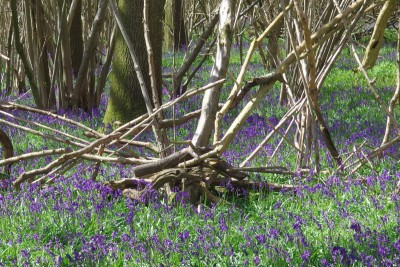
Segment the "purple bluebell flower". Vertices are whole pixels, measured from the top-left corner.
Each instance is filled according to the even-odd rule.
[[[361,228],[359,223],[356,221],[352,221],[350,227],[350,229],[354,230],[356,233],[360,233],[361,232]]]
[[[393,245],[393,246],[400,254],[400,237]]]
[[[185,242],[189,237],[189,232],[190,231],[186,230],[185,231],[178,233],[178,238],[183,242]]]
[[[222,232],[224,232],[228,230],[228,227],[225,220],[221,214],[220,217],[219,216],[218,221],[221,233]]]
[[[260,260],[259,256],[255,256],[253,261],[255,265],[255,266],[259,266],[260,264]]]
[[[262,244],[265,244],[266,242],[266,236],[262,234],[258,235],[255,236],[256,240]]]
[[[308,262],[310,255],[311,255],[309,250],[305,250],[301,255],[301,257],[303,261],[304,262]]]

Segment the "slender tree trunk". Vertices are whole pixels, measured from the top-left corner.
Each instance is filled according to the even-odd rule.
[[[182,82],[184,77],[201,51],[207,40],[212,34],[216,24],[219,20],[219,16],[215,15],[211,20],[204,31],[201,35],[199,39],[193,47],[192,52],[185,58],[183,63],[179,70],[174,74],[174,86],[173,84],[175,95],[179,96],[187,90],[182,86]]]
[[[33,96],[36,104],[38,108],[42,108],[43,104],[40,98],[39,90],[34,78],[33,72],[30,66],[26,55],[24,49],[23,45],[21,42],[20,35],[19,31],[20,31],[19,27],[17,7],[17,1],[15,0],[10,0],[10,4],[12,15],[12,23],[14,31],[15,42],[15,46],[16,50],[20,57],[24,67],[25,71],[26,74],[29,80]]]
[[[173,33],[173,4],[174,0],[166,0],[165,6],[165,10],[164,29],[164,46],[168,49],[172,49],[173,47],[174,38]]]
[[[6,76],[5,87],[7,94],[10,94],[11,92],[11,81],[13,65],[13,61],[14,61],[12,45],[13,43],[13,23],[11,22],[9,27],[7,43],[7,56],[8,56],[10,60],[8,62],[7,60],[6,69]]]
[[[175,48],[176,49],[180,49],[185,46],[186,46],[188,41],[186,33],[184,15],[184,5],[182,0],[167,0],[165,6],[164,43],[165,47],[169,49]]]
[[[37,6],[36,3],[31,3],[34,1],[30,1],[26,0],[24,2],[24,26],[26,30],[25,43],[26,45],[27,57],[29,61],[31,67],[33,66],[33,62],[35,62],[34,53],[34,48],[35,46],[33,41],[34,37],[32,35],[36,32],[35,27],[35,19],[36,21],[35,14],[35,8],[31,5]]]
[[[219,15],[220,16],[219,23],[218,41],[216,58],[214,64],[211,74],[210,83],[211,83],[226,77],[228,67],[233,36],[233,32],[234,2],[233,0],[223,0],[221,3]],[[218,108],[220,93],[222,87],[222,83],[209,90],[205,93],[202,104],[202,110],[194,137],[193,136],[192,143],[196,146],[207,146],[214,127],[214,122]]]
[[[384,32],[386,28],[388,20],[391,15],[394,11],[397,5],[398,0],[387,0],[381,10],[374,28],[372,36],[367,47],[365,55],[363,61],[363,65],[365,69],[371,68],[374,66],[378,57],[380,49],[383,43],[384,36]]]
[[[99,40],[100,31],[102,30],[102,27],[108,2],[107,0],[100,0],[98,6],[98,10],[95,17],[85,49],[80,66],[73,92],[73,103],[74,107],[80,107],[85,106],[85,97],[87,96],[84,85],[87,83],[87,76],[89,71],[91,60],[96,50],[97,45]]]
[[[389,103],[389,107],[388,108],[389,112],[393,114],[394,109],[396,105],[400,98],[400,27],[397,31],[397,51],[396,55],[397,67],[397,85],[394,93]],[[381,146],[382,145],[386,144],[389,140],[391,129],[392,123],[393,123],[390,117],[388,115],[387,118],[385,133],[382,142]],[[400,25],[400,17],[399,19],[399,27]]]
[[[78,74],[79,68],[82,62],[83,53],[84,49],[83,42],[83,31],[81,15],[82,9],[82,0],[78,0],[77,2],[75,11],[71,19],[71,26],[69,31],[70,41],[71,52],[72,66],[72,71],[75,78],[76,78]]]
[[[86,93],[84,97],[85,101],[82,103],[82,107],[88,112],[90,112],[93,108],[95,104],[95,83],[96,77],[95,77],[97,61],[96,63],[96,57],[94,54],[92,58],[90,61],[90,65],[88,75],[88,81]]]
[[[65,101],[62,104],[64,109],[70,107],[70,101],[73,89],[73,66],[71,56],[72,50],[71,52],[71,47],[70,32],[68,29],[68,25],[64,1],[58,0],[58,11],[60,22],[59,20],[60,26],[60,31],[61,51],[63,66],[63,80],[64,81],[60,82],[62,87],[63,87],[62,92],[66,95],[62,96]],[[82,35],[78,32],[74,32],[73,35]]]
[[[111,38],[105,61],[103,66],[102,66],[100,74],[99,79],[96,85],[96,97],[95,101],[96,101],[95,105],[99,107],[101,99],[101,95],[104,89],[106,82],[110,69],[115,49],[115,38],[116,28],[114,27],[113,31],[110,38]]]
[[[6,65],[3,59],[3,57],[2,59],[0,55],[0,93],[4,92],[3,91],[3,83],[4,85],[3,79],[4,81],[3,69],[5,69],[5,65]],[[0,52],[1,54],[1,50]]]
[[[51,81],[50,80],[50,75],[49,58],[50,52],[48,44],[50,43],[46,35],[46,29],[47,29],[45,17],[45,12],[41,0],[36,1],[37,8],[36,19],[36,27],[38,35],[39,47],[38,45],[39,53],[39,59],[40,69],[39,69],[42,83],[39,83],[40,88],[39,88],[42,92],[43,105],[48,108],[51,108],[55,106],[55,92],[53,88],[50,88]]]
[[[177,0],[173,1],[173,18],[174,40],[174,48],[176,49],[180,49],[185,46],[186,46],[187,42],[187,38],[185,29],[184,18],[184,7],[182,1],[183,0]]]

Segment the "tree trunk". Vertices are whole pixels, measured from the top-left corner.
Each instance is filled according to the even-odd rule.
[[[388,108],[389,112],[393,114],[396,104],[399,100],[400,94],[400,28],[398,28],[397,31],[397,51],[396,55],[397,67],[397,83],[395,91],[389,103],[389,107]],[[388,143],[390,135],[392,122],[390,116],[387,116],[387,120],[386,125],[384,137],[382,141],[381,146],[382,146],[387,143]],[[399,27],[400,25],[400,17],[399,19]]]
[[[98,4],[98,9],[91,27],[90,34],[86,44],[85,50],[82,57],[82,61],[80,65],[79,70],[76,81],[73,94],[73,107],[83,107],[87,106],[86,99],[87,101],[87,90],[88,79],[87,81],[88,73],[91,65],[91,60],[93,60],[97,45],[100,37],[100,33],[102,29],[104,24],[105,12],[107,8],[108,1],[104,0],[100,0]]]
[[[100,74],[99,79],[96,85],[96,91],[95,89],[96,95],[95,104],[96,106],[100,106],[101,96],[105,86],[110,69],[115,49],[115,36],[116,28],[114,27],[113,33],[112,33],[110,38],[111,38],[105,61],[103,66],[102,66]]]
[[[70,36],[71,57],[72,61],[72,70],[74,77],[78,77],[77,76],[82,60],[84,48],[83,47],[83,30],[81,17],[82,7],[82,1],[78,0],[75,11],[72,18],[69,36]]]
[[[170,49],[174,48],[179,49],[187,45],[187,37],[185,29],[184,16],[184,6],[181,0],[167,0],[165,6],[165,14],[164,37],[164,44],[166,48]]]
[[[187,38],[185,29],[184,18],[184,11],[182,3],[182,0],[177,0],[173,1],[173,26],[174,44],[174,48],[176,49],[180,49],[185,46],[186,46],[187,42]]]
[[[43,103],[44,108],[53,108],[55,105],[55,94],[53,88],[50,88],[51,81],[50,80],[50,70],[48,58],[49,53],[48,44],[48,39],[46,35],[46,24],[44,7],[41,1],[36,1],[36,12],[34,12],[36,25],[36,31],[37,37],[35,38],[37,42],[38,56],[37,61],[38,65],[38,69],[36,70],[38,79],[37,80]]]
[[[173,1],[175,0],[166,0],[165,7],[164,29],[164,46],[168,49],[172,49],[173,45],[173,39],[174,41],[173,34]]]
[[[127,46],[119,29],[117,32],[111,78],[111,87],[110,96],[104,120],[105,123],[110,123],[114,121],[127,122],[147,112],[146,106],[141,92],[139,82],[136,75],[133,62]],[[120,0],[118,4],[122,22],[126,27],[127,33],[137,54],[139,63],[143,74],[149,74],[149,68],[144,35],[143,18],[143,1]],[[160,1],[150,0],[149,10],[151,15],[149,19],[150,37],[153,50],[155,67],[154,74],[156,78],[156,87],[161,96],[161,86],[162,82],[161,78],[162,50],[162,27],[160,27],[163,17],[163,11],[164,5]],[[151,97],[151,84],[149,75],[144,75],[147,90]]]
[[[211,83],[226,77],[227,72],[233,36],[233,30],[234,4],[235,1],[229,0],[223,0],[219,12],[220,19],[218,37],[217,53],[211,75],[210,81]],[[214,122],[218,108],[220,93],[222,87],[222,83],[205,92],[202,104],[202,110],[195,134],[192,141],[195,146],[207,146],[214,126]]]
[[[373,33],[370,40],[366,50],[365,56],[362,63],[364,68],[368,69],[374,66],[379,54],[380,49],[382,45],[384,37],[384,33],[389,18],[395,9],[397,4],[397,0],[387,0],[381,10],[374,28]]]
[[[3,159],[5,159],[9,158],[13,156],[13,148],[11,140],[9,138],[4,131],[0,129],[0,144],[2,145],[3,149]],[[5,172],[9,174],[11,170],[11,165],[7,165],[5,169]]]
[[[61,50],[63,70],[63,76],[62,74],[63,79],[62,84],[60,81],[60,90],[63,95],[60,100],[61,104],[60,106],[64,109],[69,108],[70,103],[70,99],[72,92],[73,88],[72,69],[73,71],[71,56],[71,42],[68,27],[67,18],[65,10],[65,3],[59,0],[58,3],[59,25],[60,36],[61,44]],[[74,34],[79,35],[79,31]]]
[[[24,49],[23,45],[20,38],[20,32],[18,19],[17,2],[16,0],[11,0],[10,3],[11,10],[12,16],[12,23],[14,31],[15,44],[15,48],[23,64],[25,72],[28,78],[31,88],[34,99],[37,106],[37,107],[42,108],[43,104],[40,98],[39,90],[35,80],[34,77],[33,72],[26,55]]]
[[[12,47],[13,41],[13,24],[14,23],[10,22],[9,31],[8,29],[7,48],[7,56],[11,59],[7,61],[6,68],[6,76],[5,85],[6,93],[9,94],[11,93],[11,81],[13,65],[14,58],[13,57],[13,51]]]

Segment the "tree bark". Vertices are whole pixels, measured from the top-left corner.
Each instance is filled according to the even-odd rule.
[[[13,51],[12,47],[13,37],[13,24],[11,21],[8,32],[7,45],[7,56],[11,59],[7,61],[6,68],[5,88],[7,94],[10,94],[11,92],[11,80],[13,64],[13,55],[12,57]]]
[[[218,38],[217,53],[213,68],[211,74],[210,82],[212,82],[225,78],[227,73],[233,36],[234,1],[232,0],[223,0],[221,4],[219,14],[220,18]],[[221,84],[207,91],[204,96],[202,104],[202,110],[195,134],[192,140],[193,145],[201,147],[207,146],[214,126],[214,122],[218,108],[220,93],[223,84]]]
[[[380,49],[383,43],[384,36],[384,32],[389,18],[395,9],[397,5],[397,0],[387,0],[381,10],[377,19],[371,38],[367,47],[365,55],[362,64],[365,69],[372,68],[375,64],[379,54]]]
[[[5,159],[9,158],[13,156],[13,148],[11,140],[9,138],[4,131],[0,129],[0,143],[3,147],[3,158]],[[9,175],[11,168],[11,164],[10,164],[6,166],[6,171]]]
[[[21,42],[20,35],[19,31],[20,31],[19,27],[17,7],[17,1],[15,0],[10,0],[10,4],[12,16],[12,23],[14,31],[15,45],[16,50],[19,55],[24,67],[25,72],[28,78],[31,88],[32,92],[35,102],[38,108],[42,108],[43,104],[40,98],[39,90],[37,85],[36,84],[33,73],[32,68],[31,68],[24,50],[23,45]]]
[[[96,47],[98,43],[100,33],[104,20],[107,4],[107,0],[100,0],[99,3],[98,8],[90,33],[84,53],[82,57],[82,62],[80,65],[75,86],[73,92],[73,103],[74,107],[78,107],[86,105],[83,100],[86,97],[83,86],[87,81],[87,76],[90,66],[91,61],[96,50]]]
[[[37,82],[42,100],[42,103],[45,108],[51,108],[55,106],[55,94],[53,88],[50,88],[50,70],[48,56],[50,53],[49,47],[49,43],[48,39],[46,35],[47,23],[45,19],[45,12],[44,7],[41,0],[37,0],[35,3],[36,7],[33,13],[35,16],[36,27],[36,31],[37,37],[35,38],[37,42],[36,47],[38,51],[38,57],[36,60],[38,64],[38,69],[35,70],[37,74]]]
[[[72,64],[72,70],[74,77],[77,77],[80,65],[81,65],[83,54],[84,47],[83,44],[83,30],[81,17],[82,7],[82,1],[78,0],[76,4],[76,8],[71,19],[71,23],[69,35],[70,37],[71,56]]]
[[[392,115],[396,105],[396,104],[399,100],[400,96],[400,27],[397,31],[397,51],[396,55],[397,67],[397,83],[395,91],[389,103],[388,111],[389,110]],[[387,116],[387,120],[386,125],[384,137],[381,144],[382,145],[386,144],[389,140],[391,129],[392,123],[393,123],[390,117],[391,116]],[[399,27],[400,25],[400,17],[399,19]]]
[[[166,0],[165,3],[165,7],[164,26],[164,44],[165,48],[170,49],[173,47],[173,1],[175,0]]]
[[[147,112],[147,108],[140,89],[140,85],[135,71],[133,62],[128,48],[120,30],[118,30],[116,36],[114,59],[112,64],[113,68],[111,75],[111,87],[110,96],[104,120],[105,124],[115,121],[127,122]],[[148,74],[149,70],[148,59],[144,35],[143,18],[143,0],[139,1],[121,0],[118,4],[119,11],[121,16],[122,22],[126,29],[128,36],[132,41],[134,50],[136,51],[140,67],[143,74]],[[162,81],[161,71],[162,59],[162,27],[160,27],[163,17],[163,5],[162,1],[150,0],[149,10],[151,15],[149,19],[150,36],[154,57],[154,75],[156,79],[156,87],[160,96]],[[145,84],[151,99],[151,84],[149,75],[144,75]]]
[[[65,9],[64,4],[60,1],[58,1],[59,20],[60,32],[61,50],[63,66],[63,81],[60,85],[64,88],[59,90],[64,93],[61,99],[67,101],[60,101],[62,108],[66,109],[70,107],[70,100],[73,89],[73,69],[71,53],[71,45],[74,42],[69,38],[73,36],[75,37],[81,35],[80,31],[73,32],[75,33],[71,35],[68,29],[67,17],[65,13]]]
[[[165,6],[164,44],[166,48],[170,49],[174,48],[178,50],[187,45],[187,37],[185,29],[184,10],[183,0],[167,0]]]
[[[185,46],[186,46],[187,42],[187,38],[185,29],[184,18],[184,9],[183,5],[182,0],[174,0],[173,3],[173,26],[174,44],[174,48],[176,49],[180,49]]]
[[[110,38],[111,38],[110,42],[105,61],[101,69],[99,79],[96,85],[96,91],[95,89],[96,94],[95,105],[100,107],[101,95],[103,93],[104,89],[110,69],[114,53],[115,47],[115,35],[116,29],[114,26],[113,32]]]

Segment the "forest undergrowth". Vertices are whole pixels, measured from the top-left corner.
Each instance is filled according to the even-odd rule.
[[[185,194],[181,193],[174,202],[155,192],[151,202],[143,203],[125,198],[98,182],[91,181],[94,165],[80,163],[72,173],[56,178],[54,184],[43,189],[25,184],[20,192],[14,191],[10,183],[24,171],[50,163],[50,158],[37,159],[13,165],[10,177],[3,175],[0,185],[3,190],[0,195],[0,266],[391,266],[400,265],[400,196],[395,193],[395,187],[400,177],[398,144],[387,150],[380,159],[375,160],[350,177],[337,174],[329,153],[325,153],[321,142],[321,168],[325,174],[285,176],[256,174],[250,178],[299,186],[294,192],[268,192],[268,187],[251,193],[241,189],[228,195],[229,184],[219,193],[226,201],[214,206],[206,202],[195,206],[188,204]],[[357,65],[345,51],[326,81],[320,95],[320,103],[335,142],[342,156],[352,151],[357,144],[365,154],[381,143],[385,128],[385,117],[367,89],[362,74],[353,72]],[[278,105],[279,91],[278,86],[248,120],[231,147],[223,156],[230,163],[237,166],[259,143],[278,121],[285,111]],[[369,74],[376,79],[375,86],[384,100],[390,99],[396,84],[395,48],[388,46],[381,51],[381,57],[377,65]],[[14,143],[15,154],[54,148],[55,143],[17,130],[4,127]],[[297,157],[283,146],[278,157],[270,158],[279,140],[278,138],[264,146],[262,153],[251,162],[252,166],[278,165],[293,168]],[[107,100],[106,92],[99,107],[90,114],[82,112],[58,111],[66,116],[83,122],[96,129],[101,128]],[[100,168],[98,180],[102,181],[130,176],[129,167],[120,165],[111,165]],[[201,104],[201,95],[175,106],[176,116],[199,108]],[[192,135],[196,123],[189,124],[168,133],[177,140],[185,140]],[[212,63],[210,59],[191,83],[193,87],[206,85]],[[57,123],[60,130],[73,132],[77,130],[43,115],[24,114],[36,122]],[[266,74],[258,58],[250,65],[248,76],[255,77]],[[31,96],[27,94],[20,96],[9,96],[2,99],[33,106]],[[229,70],[234,78],[240,67],[239,54],[235,49]],[[165,71],[171,68],[173,54],[164,54]],[[234,109],[224,122],[226,127],[234,116]],[[230,80],[225,85],[225,91],[234,83]],[[139,140],[150,138],[146,133]],[[394,117],[399,118],[398,109]],[[170,97],[165,93],[165,101]]]

